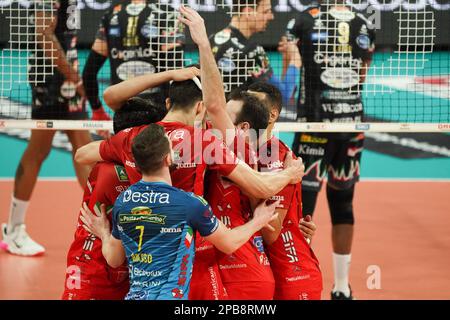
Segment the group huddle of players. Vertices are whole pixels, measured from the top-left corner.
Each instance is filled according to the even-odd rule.
[[[194,10],[182,6],[179,11],[155,1],[141,0],[118,0],[104,16],[80,79],[78,72],[75,31],[64,21],[70,20],[69,6],[76,6],[76,0],[56,1],[57,19],[46,17],[47,1],[36,1],[45,4],[33,19],[49,26],[62,48],[58,52],[55,74],[47,79],[33,80],[33,118],[85,119],[87,115],[82,97],[86,97],[93,110],[93,120],[109,120],[99,97],[98,72],[109,58],[112,85],[103,92],[104,101],[114,112],[114,136],[102,141],[86,143],[91,139],[82,131],[79,146],[74,146],[76,166],[92,166],[84,191],[83,202],[74,240],[68,254],[64,299],[315,299],[321,299],[322,277],[318,261],[309,245],[316,228],[311,218],[323,178],[328,173],[327,195],[334,228],[340,228],[344,245],[333,243],[344,273],[343,277],[335,279],[335,289],[347,298],[353,298],[347,281],[353,223],[353,190],[358,178],[363,136],[358,134],[334,135],[296,133],[293,150],[306,162],[306,169],[285,144],[272,134],[274,124],[295,93],[299,76],[298,119],[302,121],[362,121],[361,87],[373,52],[374,33],[363,16],[341,7],[318,6],[303,12],[288,23],[286,36],[281,39],[278,47],[283,59],[282,77],[275,76],[264,48],[251,40],[252,35],[265,30],[268,22],[274,18],[270,0],[233,1],[231,24],[208,38],[203,19]],[[149,188],[141,181],[142,173],[132,151],[135,138],[144,136],[154,123],[163,127],[171,142],[173,165],[169,168],[173,187],[195,194],[206,209],[204,218],[195,222],[183,221],[181,225],[171,225],[166,217],[151,211],[157,193],[129,193],[138,188]],[[245,227],[265,200],[273,206],[276,214],[270,223],[230,250],[221,250],[205,239],[211,232],[213,217],[232,230]],[[32,187],[27,195],[14,194],[9,224],[1,229],[10,252],[30,256],[43,253],[45,249],[33,241],[25,232],[24,215]],[[99,217],[107,217],[113,228],[112,237],[121,239],[126,250],[128,262],[112,267],[105,258],[105,249],[90,223]],[[184,68],[185,24],[200,53],[200,66]],[[118,197],[121,204],[128,197],[125,216],[117,221],[114,206]],[[150,234],[134,222],[132,215],[141,217],[150,227]],[[178,251],[162,245],[161,239],[179,243]],[[45,140],[50,146],[52,135],[48,139],[33,132],[32,140]],[[29,164],[16,179],[30,178]],[[15,246],[15,239],[26,239],[26,243]],[[68,90],[68,83],[76,83],[76,90]],[[38,51],[31,59],[43,60]],[[37,69],[31,75],[48,73]],[[168,211],[183,212],[166,206]],[[214,150],[206,156],[204,150]],[[35,61],[34,68],[42,68]]]

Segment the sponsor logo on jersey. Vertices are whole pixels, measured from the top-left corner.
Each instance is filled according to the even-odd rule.
[[[113,15],[111,19],[110,20],[110,26],[115,26],[119,24],[118,15]]]
[[[263,240],[262,236],[257,236],[253,238],[253,244],[258,251],[258,252],[263,253],[264,251]]]
[[[163,215],[153,214],[120,214],[119,217],[119,223],[122,224],[132,223],[139,222],[148,222],[148,223],[164,225],[167,217]]]
[[[340,7],[343,9],[333,8],[332,7],[329,11],[329,14],[333,17],[338,20],[347,21],[349,21],[355,18],[355,13],[349,10],[344,7]]]
[[[290,30],[295,26],[296,19],[295,21],[295,19],[291,19],[288,23],[287,25],[287,29]]]
[[[128,4],[126,8],[126,12],[130,15],[135,16],[139,15],[144,8],[145,8],[146,4],[144,3],[130,3],[132,4]]]
[[[226,42],[231,38],[231,29],[224,29],[216,34],[214,37],[214,42],[218,45],[224,44]]]
[[[178,279],[177,283],[178,287],[173,289],[172,290],[172,296],[175,298],[180,299],[184,297],[184,290],[179,287],[185,286],[188,279],[188,274],[189,254],[185,254],[182,259],[180,268],[180,272],[178,275]]]
[[[76,85],[74,82],[68,81],[64,81],[64,82],[60,89],[61,96],[67,99],[69,99],[75,97],[76,93]]]
[[[229,73],[236,69],[236,66],[233,60],[229,58],[223,57],[218,61],[218,67],[223,71]]]
[[[144,37],[149,38],[154,38],[159,36],[159,29],[155,26],[153,24],[147,23],[143,25],[141,29],[141,33]]]
[[[120,35],[120,28],[116,27],[112,28],[110,28],[108,33],[109,35],[110,36],[115,37],[119,37]]]
[[[234,37],[232,39],[231,37],[231,42],[240,49],[241,49],[241,50],[245,48],[245,45],[241,44],[238,39],[239,38]]]
[[[300,145],[298,151],[298,153],[307,155],[316,156],[323,156],[325,153],[325,149],[321,147],[315,148],[311,147],[307,145]]]
[[[160,233],[181,233],[182,231],[182,229],[178,227],[179,228],[163,228],[165,227],[161,228]]]
[[[344,68],[338,67],[340,68],[328,68],[322,72],[320,77],[322,82],[333,88],[340,89],[345,89],[350,88],[358,84],[360,79],[358,73],[353,70],[349,68]]]
[[[169,193],[165,193],[155,192],[152,189],[150,192],[146,192],[132,191],[128,189],[124,194],[123,199],[124,203],[132,201],[132,202],[137,203],[137,202],[144,203],[149,203],[151,204],[155,203],[168,204],[170,203],[170,197]]]
[[[135,168],[136,166],[134,162],[127,160],[125,161],[125,165],[130,167]]]
[[[314,56],[314,61],[318,64],[326,63],[329,67],[341,66],[342,67],[346,66],[352,68],[360,68],[361,63],[361,59],[354,59],[353,57],[346,55],[326,55],[322,52],[317,52]]]
[[[119,50],[116,48],[112,48],[110,53],[112,58],[116,59],[120,59],[126,61],[131,59],[140,58],[149,58],[154,56],[154,54],[151,48],[143,48],[141,47],[135,50]]]
[[[313,32],[315,33],[311,33],[311,40],[314,42],[322,42],[326,41],[328,37],[328,33],[326,32]]]
[[[363,24],[360,29],[360,34],[367,35],[368,35],[368,29],[366,25],[364,24]]]
[[[299,262],[298,258],[294,243],[292,234],[289,230],[285,232],[281,233],[281,235],[283,243],[284,248],[290,263]]]
[[[125,170],[124,167],[117,165],[115,165],[114,168],[119,181],[124,182],[128,182],[129,180]]]
[[[127,296],[128,299],[131,300],[144,300],[146,296],[146,292],[144,291],[137,291],[135,292],[130,292]],[[134,283],[132,284],[136,285],[139,283]]]
[[[133,266],[131,266],[132,271],[132,275],[137,276],[154,277],[158,277],[162,276],[163,272],[160,270],[149,270],[151,271],[141,269]]]
[[[151,254],[141,253],[133,253],[135,254],[131,254],[131,261],[134,263],[141,263],[150,264],[153,262],[153,258]]]
[[[327,138],[317,137],[305,134],[302,134],[300,138],[300,142],[312,143],[316,143],[323,144],[327,143],[328,139]]]
[[[274,169],[278,169],[283,168],[284,164],[282,161],[278,160],[273,162],[267,165],[267,169],[271,170]]]
[[[369,49],[370,45],[370,40],[368,36],[366,35],[360,35],[356,38],[356,42],[361,49],[365,50]]]
[[[129,61],[124,63],[123,63],[118,67],[116,71],[117,75],[120,79],[125,81],[125,80],[146,74],[150,74],[155,73],[156,68],[151,64],[147,62],[143,61]]]

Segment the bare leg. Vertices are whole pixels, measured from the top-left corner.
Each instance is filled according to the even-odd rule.
[[[78,148],[79,148],[91,142],[92,140],[90,133],[86,130],[69,130],[65,132],[67,135],[72,146],[72,151],[74,168],[76,173],[79,184],[84,190],[85,184],[86,186],[87,179],[91,170],[91,166],[81,165],[74,161],[74,156]]]
[[[32,130],[30,140],[26,149],[19,163],[16,173],[14,184],[14,197],[21,200],[26,201],[30,199],[42,164],[48,155],[51,149],[51,146],[55,131],[51,130]]]

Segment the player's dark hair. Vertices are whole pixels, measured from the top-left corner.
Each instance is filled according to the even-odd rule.
[[[264,98],[263,102],[268,108],[269,112],[275,106],[280,114],[281,113],[282,107],[282,95],[279,89],[275,86],[266,82],[260,81],[255,82],[248,86],[248,90],[261,93],[264,93]]]
[[[249,122],[251,129],[258,130],[267,128],[269,121],[269,111],[262,101],[256,97],[246,92],[242,91],[236,91],[233,96],[232,100],[240,101],[243,103],[242,108],[239,114],[237,115],[235,125],[244,122]]]
[[[149,98],[134,97],[127,100],[127,102],[114,114],[113,121],[113,127],[114,133],[116,133],[127,128],[148,124],[160,121],[166,115],[167,111],[165,105],[155,99]]]
[[[183,81],[175,81],[170,84],[169,91],[169,96],[171,103],[171,110],[177,110],[188,111],[192,109],[198,101],[202,101],[202,92],[193,80],[187,80]]]
[[[170,144],[163,127],[153,123],[149,125],[134,138],[132,145],[132,152],[137,168],[144,174],[150,174],[161,169],[165,156],[170,153]]]

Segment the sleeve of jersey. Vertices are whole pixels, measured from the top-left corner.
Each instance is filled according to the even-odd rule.
[[[213,170],[217,170],[220,174],[224,176],[228,176],[236,167],[238,165],[239,161],[235,153],[228,148],[223,141],[213,136],[210,142],[204,142],[204,146],[203,150],[205,159],[203,160],[209,165],[209,169]]]
[[[114,205],[114,207],[112,213],[112,236],[116,239],[120,240],[120,233],[118,227],[119,214],[119,210],[121,202],[120,202],[119,198],[118,198]]]
[[[100,40],[107,41],[107,33],[108,19],[110,15],[110,12],[103,15],[99,27],[97,31],[96,36],[95,38]]]
[[[217,218],[213,213],[211,208],[207,202],[202,198],[198,196],[192,195],[193,199],[192,209],[190,214],[192,215],[188,218],[188,222],[191,227],[199,232],[202,237],[205,237],[210,235],[216,231],[219,225],[219,222]]]
[[[289,209],[289,207],[292,201],[294,194],[296,190],[296,185],[289,184],[276,195],[271,198],[273,200],[280,200],[280,205],[279,203],[278,208],[285,209]]]
[[[128,136],[128,132],[122,131],[110,138],[101,142],[99,150],[101,158],[105,161],[108,161],[118,163],[122,163],[123,161],[121,154],[122,154],[122,151],[126,150],[126,145]]]
[[[290,41],[295,41],[300,39],[301,35],[302,22],[301,24],[302,19],[300,18],[296,19],[291,19],[288,23],[286,29],[286,36],[289,42]]]
[[[283,105],[287,105],[289,101],[294,93],[297,81],[299,77],[300,72],[299,68],[298,68],[293,65],[289,65],[284,79],[279,78],[273,74],[269,79],[268,82],[273,85],[277,87],[281,92],[283,101]]]

